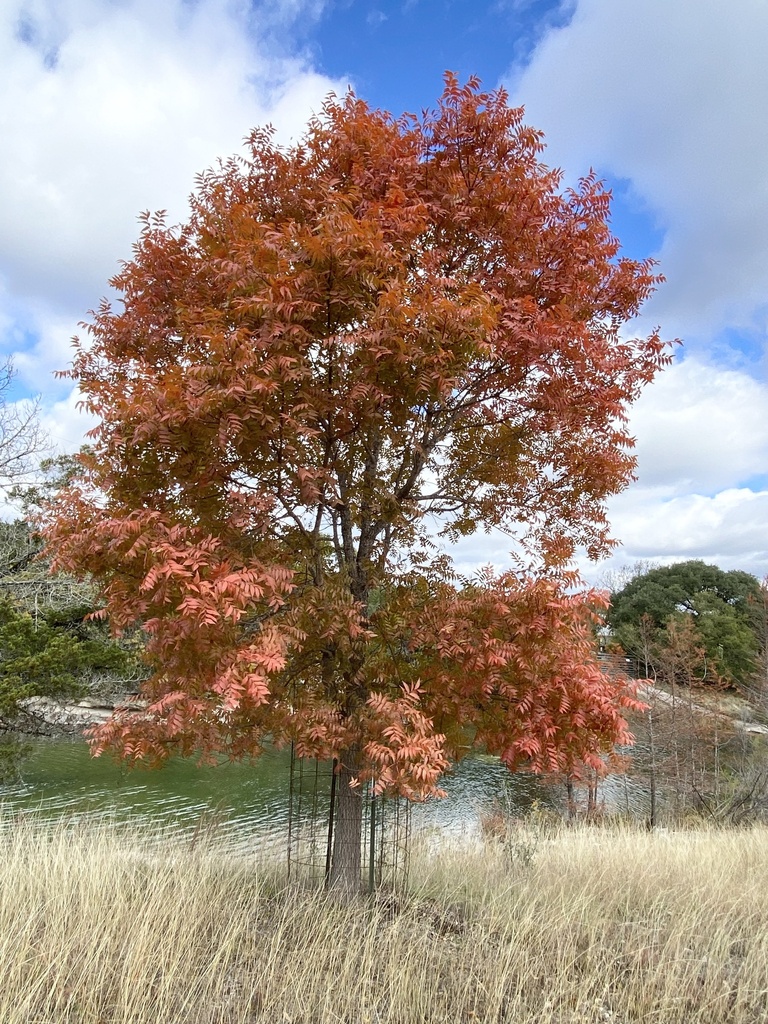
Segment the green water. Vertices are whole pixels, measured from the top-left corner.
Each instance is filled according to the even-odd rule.
[[[289,819],[290,752],[268,750],[255,762],[200,766],[194,761],[175,758],[159,770],[129,769],[106,758],[92,759],[83,740],[59,739],[30,740],[28,755],[20,766],[20,780],[0,788],[5,817],[36,815],[85,821],[104,817],[190,832],[215,822],[218,838],[239,848],[277,848],[285,843]],[[499,762],[490,758],[474,757],[467,759],[443,781],[447,797],[412,807],[412,828],[436,830],[445,835],[477,835],[481,815],[497,801],[523,815],[534,801],[549,803],[557,800],[559,795],[533,776],[509,774]],[[329,766],[321,766],[316,781],[313,767],[306,769],[302,786],[294,774],[295,797],[292,811],[295,818],[300,789],[300,814],[326,814],[330,781]]]

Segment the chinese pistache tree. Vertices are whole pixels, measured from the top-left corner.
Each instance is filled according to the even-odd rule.
[[[188,223],[170,229],[162,216],[146,216],[133,258],[110,283],[122,296],[122,309],[101,304],[68,372],[98,420],[78,478],[59,494],[50,511],[48,536],[57,569],[90,574],[98,582],[114,629],[141,623],[148,637],[147,711],[118,713],[94,734],[94,749],[154,763],[172,752],[255,757],[266,740],[295,743],[299,755],[336,759],[338,777],[331,882],[345,888],[360,884],[361,781],[415,799],[435,793],[447,766],[475,745],[497,754],[512,769],[571,772],[627,738],[621,710],[634,700],[617,682],[602,675],[591,655],[596,595],[575,595],[565,568],[577,544],[595,558],[609,548],[604,499],[626,486],[634,469],[624,411],[668,358],[658,336],[627,341],[619,332],[657,283],[650,263],[621,258],[608,226],[609,196],[593,176],[561,193],[559,173],[541,164],[542,140],[501,92],[486,93],[449,75],[435,112],[395,119],[354,97],[330,98],[299,144],[279,148],[267,129],[251,133],[247,158],[236,157],[199,177]],[[514,571],[461,585],[436,535],[447,541],[492,527],[518,539],[539,562],[530,579]]]

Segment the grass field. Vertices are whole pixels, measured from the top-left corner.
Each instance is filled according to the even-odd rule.
[[[215,838],[202,844],[130,833],[114,828],[57,827],[6,822],[0,841],[0,1021],[4,1024],[255,1024],[341,1024],[444,1022],[549,1022],[763,1024],[768,1018],[768,830],[659,833],[603,828],[572,828],[544,834],[524,825],[510,833],[506,845],[414,851],[408,892],[342,905],[313,890],[284,886],[276,869],[216,848]]]

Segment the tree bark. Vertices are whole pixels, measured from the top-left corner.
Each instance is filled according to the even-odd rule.
[[[356,747],[340,753],[337,775],[334,815],[332,860],[328,883],[329,889],[338,893],[344,898],[357,895],[361,889],[361,860],[363,792],[361,787],[351,788],[350,782],[360,768],[360,752]]]

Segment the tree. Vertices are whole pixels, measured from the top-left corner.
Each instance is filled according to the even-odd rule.
[[[660,563],[647,559],[640,559],[631,564],[625,564],[615,568],[610,568],[603,571],[600,576],[598,582],[601,588],[608,591],[612,594],[622,591],[628,584],[636,578],[654,569],[659,567]]]
[[[641,691],[647,706],[643,721],[632,721],[639,735],[638,749],[632,756],[631,773],[636,780],[647,779],[649,802],[649,826],[656,826],[661,808],[678,816],[694,811],[716,816],[716,808],[726,806],[721,799],[733,785],[732,763],[736,738],[732,721],[710,702],[702,703],[702,687],[719,684],[692,615],[671,616],[666,629],[657,629],[646,614],[638,626],[638,636],[644,646],[645,671],[653,682]],[[724,764],[729,762],[730,771],[723,771]]]
[[[26,400],[8,403],[7,396],[12,386],[15,374],[12,361],[8,357],[0,365],[0,489],[5,490],[23,481],[36,467],[36,460],[49,444],[39,421],[39,402]]]
[[[118,642],[111,638],[106,624],[92,617],[99,607],[97,591],[89,578],[78,579],[66,573],[52,573],[49,560],[44,555],[42,537],[25,518],[0,523],[0,728],[25,728],[44,716],[44,711],[21,704],[29,698],[40,697],[69,700],[88,695],[110,700],[116,692],[124,694],[128,684],[134,689],[141,677],[141,637],[138,631]],[[41,505],[67,483],[76,467],[70,455],[43,460],[33,484],[16,484],[10,493],[15,503],[19,503],[29,518],[39,515]]]
[[[80,476],[54,500],[47,533],[57,568],[90,573],[99,583],[115,629],[142,623],[148,635],[147,713],[121,713],[95,733],[95,748],[154,763],[171,752],[257,756],[265,739],[295,743],[300,755],[335,758],[338,776],[331,884],[350,889],[360,884],[361,781],[417,799],[435,793],[447,765],[476,745],[499,754],[510,768],[573,771],[627,735],[621,709],[634,703],[620,682],[602,676],[591,656],[592,598],[567,593],[575,577],[564,568],[578,543],[595,557],[610,546],[604,505],[633,475],[625,408],[669,358],[659,336],[625,341],[619,334],[657,282],[651,263],[623,259],[607,225],[610,197],[593,175],[561,194],[559,173],[540,164],[542,140],[501,92],[483,93],[475,79],[462,87],[451,74],[435,112],[395,119],[350,95],[328,101],[297,146],[278,148],[266,130],[251,133],[248,158],[233,158],[199,177],[188,222],[175,230],[147,214],[133,258],[111,282],[122,295],[122,310],[103,303],[86,326],[91,346],[78,343],[71,375],[98,421]],[[463,585],[438,543],[494,527],[520,539],[540,569],[533,579],[511,571]]]
[[[641,632],[646,636],[650,623],[658,633],[655,642],[658,649],[665,648],[671,624],[680,625],[681,618],[690,618],[706,656],[701,666],[702,677],[718,681],[722,678],[730,684],[745,685],[754,674],[760,650],[759,627],[759,611],[762,603],[758,580],[747,572],[726,571],[697,559],[663,567],[657,567],[636,576],[611,597],[608,621],[618,642],[633,657],[643,657],[648,647],[641,642]],[[640,629],[644,617],[650,620]]]
[[[768,575],[759,582],[759,597],[754,603],[754,616],[755,630],[758,646],[758,656],[756,660],[754,672],[748,682],[746,689],[751,702],[764,716],[768,711]]]
[[[37,716],[21,703],[31,698],[74,699],[115,685],[116,677],[137,676],[136,643],[114,642],[103,624],[90,618],[97,607],[94,586],[62,574],[52,575],[48,563],[41,558],[42,540],[25,521],[20,520],[12,523],[0,523],[0,729],[17,726],[20,709],[33,719]]]
[[[20,701],[39,696],[70,699],[83,696],[94,673],[112,673],[125,670],[129,660],[127,654],[118,645],[84,622],[88,608],[72,608],[56,611],[48,609],[46,614],[35,617],[19,606],[8,596],[0,599],[0,723],[18,713]]]

